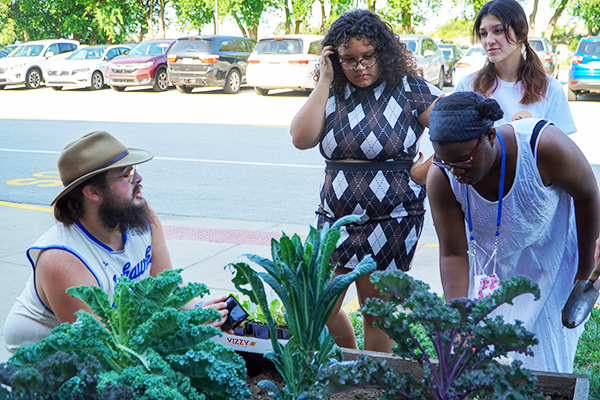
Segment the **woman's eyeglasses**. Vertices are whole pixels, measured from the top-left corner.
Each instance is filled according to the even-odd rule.
[[[133,184],[135,180],[135,176],[137,172],[137,165],[134,165],[123,175],[111,178],[107,178],[106,180],[123,179],[127,179],[130,184]]]
[[[432,162],[433,164],[439,167],[449,170],[454,167],[462,169],[468,169],[472,168],[472,161],[477,150],[482,140],[485,135],[482,135],[479,139],[474,149],[471,154],[471,155],[467,161],[452,163],[446,162],[437,158],[435,153]]]
[[[355,70],[358,66],[359,63],[366,68],[374,66],[377,62],[378,56],[374,54],[365,56],[358,61],[354,60],[341,60],[339,61],[343,70]]]

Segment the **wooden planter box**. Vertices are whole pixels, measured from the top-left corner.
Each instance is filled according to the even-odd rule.
[[[536,387],[540,393],[542,393],[551,399],[558,399],[589,400],[589,375],[567,374],[532,371],[533,373],[538,379]],[[397,373],[407,371],[416,377],[420,379],[423,374],[420,365],[415,361],[404,359],[385,353],[347,349],[343,348],[344,359],[350,361],[355,360],[364,355],[385,360],[387,364]]]

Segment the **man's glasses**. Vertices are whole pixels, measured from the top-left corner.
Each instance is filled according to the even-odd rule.
[[[374,66],[377,62],[378,57],[374,54],[365,56],[358,61],[354,60],[341,60],[339,61],[343,70],[354,70],[358,67],[358,63],[367,68]]]
[[[122,179],[127,179],[130,184],[134,184],[135,178],[137,171],[137,165],[134,165],[123,175],[111,178],[107,178],[107,180]]]
[[[473,151],[472,151],[471,155],[467,161],[453,163],[449,163],[444,161],[437,158],[435,153],[432,162],[433,164],[439,167],[449,170],[454,167],[462,169],[468,169],[472,168],[472,161],[477,150],[482,140],[485,135],[482,135],[479,139]]]

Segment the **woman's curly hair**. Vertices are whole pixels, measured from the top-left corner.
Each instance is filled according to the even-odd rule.
[[[375,47],[381,72],[381,79],[395,86],[406,76],[417,76],[416,61],[412,53],[407,47],[405,43],[401,43],[389,24],[385,22],[376,14],[366,10],[356,10],[344,14],[333,23],[322,41],[322,47],[331,46],[335,49],[348,47],[348,42],[353,39],[365,40]],[[330,56],[334,70],[333,89],[338,92],[342,92],[348,81],[340,64],[337,52]],[[315,71],[316,80],[318,81],[320,75],[319,64]]]

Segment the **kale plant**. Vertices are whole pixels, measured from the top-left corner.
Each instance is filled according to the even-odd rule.
[[[383,362],[364,357],[355,362],[338,363],[334,361],[320,371],[319,380],[313,391],[313,396],[319,399],[336,393],[363,387],[385,389],[382,399],[415,399],[454,400],[472,398],[482,398],[493,393],[494,399],[543,399],[542,395],[533,395],[535,379],[528,370],[521,369],[521,361],[514,361],[507,366],[496,361],[511,352],[532,355],[531,346],[537,344],[537,339],[523,327],[520,321],[510,324],[505,323],[501,316],[491,317],[491,313],[503,304],[512,304],[513,298],[529,292],[539,299],[539,288],[524,277],[518,277],[503,281],[501,287],[491,297],[478,301],[461,298],[455,299],[447,303],[429,290],[429,286],[400,271],[374,273],[371,279],[382,292],[392,297],[386,302],[379,299],[368,299],[361,311],[378,317],[377,326],[384,331],[397,343],[393,353],[399,356],[416,360],[424,370],[420,379],[407,372],[397,375]],[[435,350],[437,360],[430,357],[424,347],[423,339],[416,335],[414,328],[416,324],[422,325],[427,337]]]
[[[6,400],[31,400],[35,399],[56,400],[68,399],[73,400],[85,400],[90,399],[107,400],[133,398],[133,390],[129,387],[112,384],[99,388],[100,374],[106,371],[105,367],[92,354],[80,355],[73,353],[58,352],[53,354],[33,367],[20,368],[11,364],[0,364],[0,398]]]
[[[357,221],[360,216],[349,216],[338,220],[330,229],[328,223],[319,231],[312,227],[304,245],[296,234],[291,239],[284,234],[279,242],[272,240],[271,245],[272,261],[255,255],[246,255],[250,260],[264,268],[265,272],[256,272],[246,263],[231,264],[237,273],[233,281],[237,289],[250,298],[261,310],[267,321],[274,352],[265,354],[275,365],[287,386],[280,391],[271,381],[262,381],[258,384],[271,390],[271,395],[278,399],[305,399],[321,365],[329,362],[336,348],[334,336],[329,334],[325,324],[331,313],[338,298],[350,284],[362,276],[373,271],[377,266],[370,256],[366,257],[350,273],[339,276],[332,280],[333,270],[330,260],[341,234],[339,228],[343,224]],[[287,325],[292,337],[284,347],[277,340],[274,318],[270,312],[263,281],[270,285],[280,299],[285,310]],[[248,283],[252,289],[247,288]]]
[[[193,283],[183,286],[180,271],[166,270],[154,278],[150,277],[134,282],[125,277],[120,278],[115,288],[114,307],[110,304],[107,294],[97,286],[69,288],[67,292],[83,301],[89,306],[100,321],[83,311],[77,311],[78,320],[74,324],[65,323],[54,329],[51,335],[39,344],[20,348],[9,361],[11,365],[21,368],[34,367],[58,351],[75,353],[81,356],[91,354],[99,360],[106,371],[100,374],[100,387],[113,384],[132,388],[136,399],[202,399],[206,397],[213,399],[237,399],[250,398],[250,393],[245,383],[246,371],[243,359],[233,351],[211,340],[221,330],[204,324],[219,318],[221,314],[212,309],[180,310],[183,306],[196,297],[205,295],[209,291],[204,284]]]

